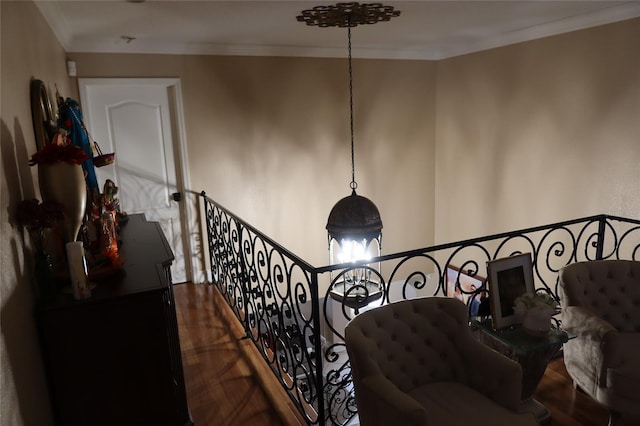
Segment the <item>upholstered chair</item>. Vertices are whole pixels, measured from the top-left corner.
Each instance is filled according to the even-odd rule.
[[[520,365],[475,340],[468,326],[468,318],[466,306],[456,299],[431,297],[408,300],[393,303],[362,313],[349,322],[345,329],[345,340],[351,366],[356,400],[360,424],[364,426],[379,425],[427,425],[446,426],[450,425],[501,426],[538,425],[535,415],[528,413],[518,413],[522,382],[522,370]]]
[[[635,418],[640,415],[640,261],[601,260],[574,263],[563,268],[559,274],[559,293],[562,311],[562,327],[577,337],[564,344],[564,361],[568,372],[576,385],[590,396],[608,407],[610,411],[610,425],[617,423],[622,414]]]

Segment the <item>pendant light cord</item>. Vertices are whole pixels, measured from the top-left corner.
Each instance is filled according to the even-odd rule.
[[[348,31],[349,100],[350,110],[350,128],[351,144],[352,178],[350,185],[354,194],[357,187],[355,179],[355,154],[354,131],[353,90],[352,54],[351,33],[351,28],[359,25],[372,24],[389,21],[392,17],[396,17],[400,15],[400,11],[394,10],[394,6],[386,6],[380,3],[362,4],[355,2],[342,2],[335,5],[326,5],[314,7],[311,9],[303,10],[296,18],[299,22],[303,22],[310,26],[329,27],[347,27]]]
[[[351,18],[349,15],[348,36],[348,59],[349,81],[349,90],[350,112],[350,126],[351,148],[352,177],[350,185],[351,189],[355,192],[357,185],[355,178],[355,160],[354,137],[354,125],[353,102],[353,81],[351,43]]]

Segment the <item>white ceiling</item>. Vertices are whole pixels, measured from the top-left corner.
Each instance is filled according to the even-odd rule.
[[[88,0],[56,1],[35,1],[67,52],[201,54],[271,56],[346,57],[347,30],[343,28],[322,28],[309,26],[296,20],[301,11],[319,5],[336,3],[323,1],[218,1],[150,0],[133,2],[122,0]],[[640,1],[450,1],[384,1],[402,12],[400,16],[375,25],[361,25],[352,30],[353,58],[439,59],[632,18],[640,16]]]

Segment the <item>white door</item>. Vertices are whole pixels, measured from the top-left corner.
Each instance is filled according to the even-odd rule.
[[[191,272],[187,261],[189,246],[184,237],[188,235],[183,226],[189,222],[184,216],[186,211],[176,199],[184,194],[184,180],[180,160],[184,151],[183,146],[180,88],[179,79],[79,79],[81,106],[85,124],[91,136],[99,145],[103,153],[115,152],[115,163],[95,170],[101,190],[106,179],[111,179],[119,188],[118,196],[122,210],[129,214],[144,213],[148,221],[159,222],[174,253],[175,258],[171,270],[174,283],[184,282],[191,279]]]

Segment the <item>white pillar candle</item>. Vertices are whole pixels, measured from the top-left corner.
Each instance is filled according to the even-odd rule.
[[[76,300],[87,298],[92,295],[87,282],[86,269],[86,264],[84,254],[84,250],[82,242],[70,242],[66,244],[66,248],[73,295]]]

